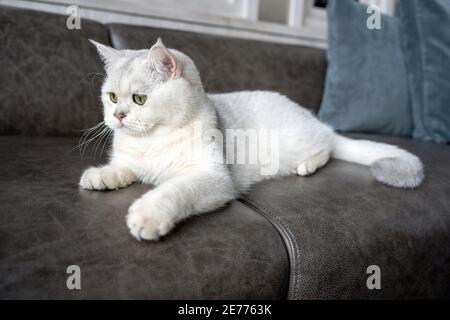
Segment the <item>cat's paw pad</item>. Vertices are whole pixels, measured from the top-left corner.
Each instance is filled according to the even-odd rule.
[[[111,167],[104,167],[100,168],[90,168],[85,171],[82,176],[79,183],[81,187],[86,189],[93,190],[112,190],[124,187],[132,183],[135,177],[131,171],[121,170],[116,170]]]
[[[157,240],[168,233],[175,225],[173,219],[168,215],[157,210],[152,211],[152,205],[145,202],[145,200],[137,200],[130,206],[127,218],[127,225],[132,235],[138,240]]]
[[[322,152],[321,152],[315,156],[299,164],[297,168],[297,174],[300,176],[308,176],[313,174],[327,163],[330,157],[330,156],[329,152],[324,151]]]
[[[300,176],[308,176],[314,174],[317,169],[318,168],[314,165],[310,163],[306,162],[302,163],[297,167],[297,174]]]
[[[86,170],[85,170],[80,179],[79,185],[83,188],[85,189],[94,190],[103,190],[107,189],[106,185],[103,181],[101,171],[101,169],[97,168],[90,168]]]

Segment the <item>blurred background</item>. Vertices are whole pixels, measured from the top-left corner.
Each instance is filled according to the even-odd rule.
[[[326,47],[327,24],[326,9],[327,0],[44,0],[0,0],[0,4],[65,14],[69,5],[76,5],[80,7],[80,16],[105,23],[113,22],[157,27],[171,29],[183,30],[274,42],[304,45],[322,48]],[[359,0],[365,3],[378,5],[383,13],[393,14],[395,5],[395,0]]]

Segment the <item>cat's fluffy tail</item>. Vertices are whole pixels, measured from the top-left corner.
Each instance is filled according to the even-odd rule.
[[[423,165],[418,157],[404,150],[392,145],[364,140],[354,140],[336,134],[334,148],[332,154],[333,158],[369,166],[372,173],[377,180],[383,183],[394,187],[405,188],[414,188],[420,185],[424,178],[424,172]]]

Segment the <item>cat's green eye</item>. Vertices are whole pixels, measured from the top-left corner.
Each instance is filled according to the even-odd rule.
[[[147,97],[148,96],[144,95],[133,94],[132,98],[134,103],[135,103],[142,106],[143,105],[144,105],[147,99]]]
[[[109,93],[109,97],[111,101],[111,102],[116,103],[117,103],[117,95],[115,93],[111,92]]]

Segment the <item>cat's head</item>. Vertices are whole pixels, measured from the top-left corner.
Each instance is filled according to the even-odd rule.
[[[188,103],[196,93],[202,91],[201,81],[196,67],[192,60],[181,52],[166,48],[160,39],[149,49],[141,50],[118,50],[90,40],[96,47],[105,65],[106,77],[102,87],[101,99],[104,107],[104,120],[106,125],[114,130],[118,130],[131,135],[141,136],[149,134],[153,129],[159,126],[176,127],[182,126],[184,122],[188,121],[194,111],[192,103]]]

